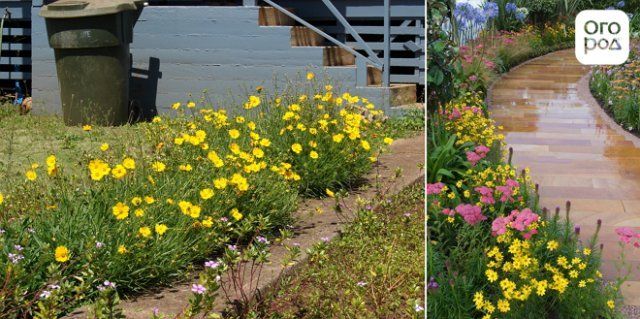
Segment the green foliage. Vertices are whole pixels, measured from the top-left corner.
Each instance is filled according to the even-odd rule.
[[[422,307],[424,270],[423,265],[424,259],[423,232],[424,224],[423,209],[424,189],[422,185],[414,185],[402,191],[388,202],[383,197],[379,203],[381,207],[375,209],[359,208],[355,221],[347,227],[339,238],[329,243],[319,243],[309,250],[310,261],[283,278],[278,289],[266,296],[259,318],[423,318]]]
[[[443,29],[443,25],[448,21],[452,20],[454,1],[446,0],[428,0],[427,9],[427,50],[429,53],[427,56],[427,89],[426,94],[428,107],[436,106],[440,103],[446,102],[456,94],[455,82],[454,81],[459,66],[456,60],[457,54],[451,35]]]

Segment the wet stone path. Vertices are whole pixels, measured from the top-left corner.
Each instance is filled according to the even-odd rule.
[[[588,89],[589,68],[580,64],[575,57],[572,49],[552,53],[530,61],[512,70],[496,82],[489,95],[491,117],[504,127],[506,144],[514,150],[513,163],[521,168],[530,167],[533,181],[540,185],[541,205],[553,211],[557,206],[563,209],[567,200],[571,201],[571,217],[585,240],[593,234],[598,219],[602,220],[599,242],[604,245],[602,271],[607,279],[614,279],[620,272],[616,267],[621,251],[615,229],[622,226],[640,227],[640,139],[625,131],[609,118],[592,97]],[[630,279],[623,287],[626,305],[640,305],[640,250],[629,246],[625,251],[627,262],[632,268]]]

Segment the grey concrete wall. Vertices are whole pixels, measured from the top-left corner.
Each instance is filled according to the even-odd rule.
[[[258,22],[258,7],[238,7],[192,6],[180,7],[146,7],[134,29],[134,39],[131,48],[134,72],[132,97],[155,105],[160,113],[166,111],[173,102],[188,100],[190,93],[197,98],[204,89],[216,105],[242,100],[260,84],[267,89],[287,84],[286,79],[305,74],[308,69],[331,78],[335,86],[350,90],[358,94],[364,93],[379,104],[384,94],[384,89],[367,88],[355,89],[355,67],[322,68],[322,49],[318,47],[290,47],[290,27],[259,27]],[[43,19],[38,16],[39,7],[33,6],[33,88],[34,108],[35,112],[61,113],[53,50],[49,48]]]

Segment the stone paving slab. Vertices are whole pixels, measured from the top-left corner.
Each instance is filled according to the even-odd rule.
[[[411,138],[397,140],[390,147],[390,152],[379,156],[379,163],[366,178],[365,186],[353,192],[343,202],[348,207],[356,207],[357,198],[368,199],[373,198],[380,190],[390,194],[397,193],[405,187],[415,182],[424,180],[424,172],[422,168],[426,156],[425,149],[425,134],[420,134]],[[344,216],[339,216],[332,208],[335,204],[335,200],[331,198],[304,200],[294,214],[298,221],[294,227],[295,236],[291,239],[289,244],[298,243],[303,253],[300,260],[304,260],[306,256],[305,250],[325,237],[333,238],[342,230],[346,222]],[[121,305],[127,318],[136,319],[147,319],[151,317],[154,309],[171,319],[184,310],[191,295],[190,288],[191,282],[177,284],[172,287],[160,290],[132,299],[122,301]],[[282,272],[280,262],[288,253],[282,245],[274,245],[270,250],[271,255],[270,262],[264,266],[259,282],[255,279],[252,285],[264,289],[274,282]],[[81,308],[68,316],[68,318],[87,318],[87,312],[85,308]],[[227,306],[224,301],[224,297],[220,297],[214,307],[215,311],[222,311]],[[248,290],[250,280],[247,272],[244,290]],[[318,214],[316,208],[322,209],[323,213]],[[403,173],[396,177],[398,169]],[[229,282],[223,278],[223,282]]]

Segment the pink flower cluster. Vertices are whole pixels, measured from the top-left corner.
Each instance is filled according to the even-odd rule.
[[[451,110],[445,110],[447,111],[440,110],[440,114],[448,118],[446,119],[453,120],[458,118],[463,114],[461,113],[469,110],[473,112],[471,113],[477,114],[481,114],[482,110],[482,109],[476,106],[464,106],[460,107],[455,107]]]
[[[525,208],[523,211],[513,210],[508,216],[496,218],[492,223],[492,235],[496,236],[506,233],[507,229],[509,228],[517,230],[523,233],[523,238],[528,239],[533,235],[537,233],[537,229],[532,229],[527,231],[527,227],[533,223],[539,221],[539,215],[532,212],[529,208]]]
[[[445,208],[442,212],[443,213],[450,216],[454,216],[456,213],[460,214],[467,223],[471,225],[474,225],[478,223],[487,219],[487,217],[482,214],[480,207],[474,205],[468,204],[460,204],[454,209]]]
[[[619,237],[619,239],[622,243],[629,244],[633,241],[633,245],[636,247],[640,247],[640,243],[637,238],[640,238],[640,233],[636,232],[633,228],[629,227],[620,227],[615,230],[617,234]]]
[[[487,153],[491,150],[489,148],[483,145],[478,145],[480,146],[476,146],[474,150],[466,152],[467,159],[474,167],[477,163],[477,162],[486,157]]]
[[[445,185],[441,182],[437,182],[439,183],[427,184],[426,189],[426,193],[427,195],[434,194],[438,194],[441,192]]]
[[[502,202],[513,202],[514,200],[513,196],[516,188],[517,188],[521,185],[517,181],[512,179],[508,179],[505,183],[505,185],[495,187],[495,189],[500,195],[501,193],[500,200]],[[491,188],[486,186],[481,186],[473,189],[481,195],[480,201],[485,204],[489,204],[490,205],[495,204],[494,194],[494,189]]]

